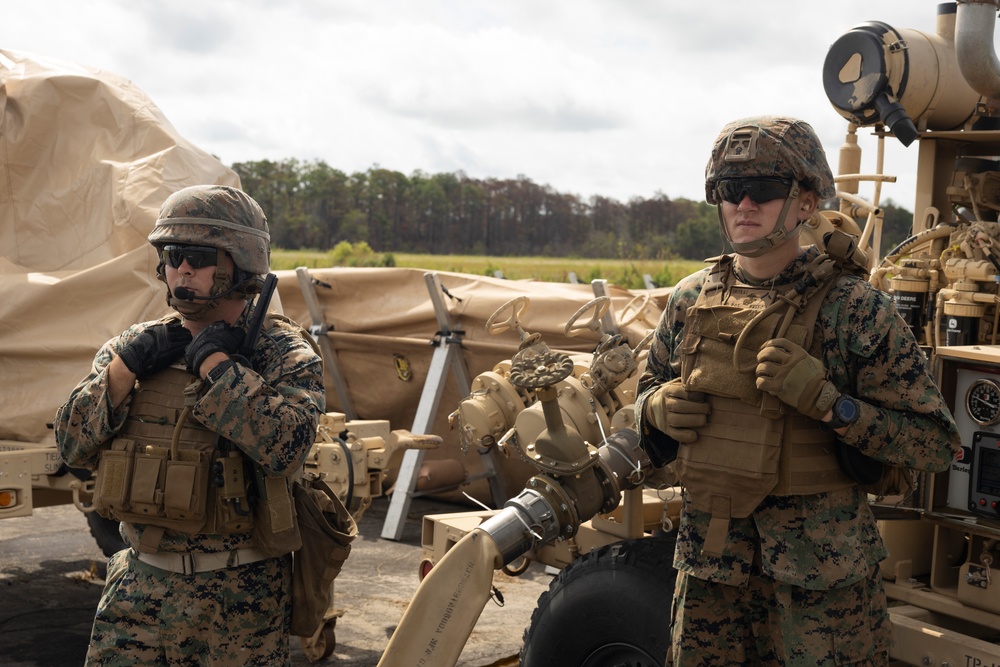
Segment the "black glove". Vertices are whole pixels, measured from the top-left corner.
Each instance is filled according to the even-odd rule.
[[[192,375],[199,376],[199,369],[207,357],[216,352],[222,352],[228,355],[233,355],[238,351],[244,340],[245,334],[243,329],[231,325],[223,321],[218,321],[203,329],[191,342],[186,351],[187,368]]]
[[[184,354],[185,347],[192,341],[192,335],[178,320],[169,323],[152,325],[136,336],[119,354],[126,367],[140,379],[146,378],[164,369]]]

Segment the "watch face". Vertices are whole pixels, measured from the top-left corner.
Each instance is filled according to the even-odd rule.
[[[1000,385],[989,379],[978,379],[969,387],[966,397],[966,408],[969,415],[975,422],[981,425],[991,425],[1000,421]]]
[[[853,422],[857,417],[859,412],[857,403],[853,400],[849,398],[845,398],[837,403],[837,413],[840,420],[849,423]]]

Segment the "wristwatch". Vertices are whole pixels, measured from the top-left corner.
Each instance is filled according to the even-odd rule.
[[[227,371],[235,364],[232,360],[226,360],[219,363],[208,372],[205,378],[209,385],[213,384]]]
[[[832,408],[832,419],[825,425],[832,429],[839,429],[851,425],[858,419],[860,412],[859,404],[854,398],[845,394],[841,394],[835,401]]]

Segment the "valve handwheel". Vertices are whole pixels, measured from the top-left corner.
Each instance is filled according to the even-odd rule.
[[[520,332],[520,318],[531,301],[525,296],[519,296],[508,301],[495,311],[486,322],[486,329],[489,334],[494,335],[513,329]],[[500,319],[505,315],[505,319]]]
[[[646,324],[650,326],[655,326],[655,323],[650,323],[645,316],[645,311],[651,299],[651,295],[648,292],[634,296],[624,307],[618,317],[619,321],[619,326],[624,327],[640,319]]]
[[[573,363],[569,356],[549,349],[527,348],[516,354],[512,361],[510,373],[510,382],[517,386],[530,389],[536,389],[553,385],[570,375],[573,369]]]
[[[609,310],[611,303],[610,297],[604,296],[600,296],[590,301],[580,308],[569,320],[564,328],[564,332],[567,336],[572,337],[578,336],[587,331],[601,331],[600,321]],[[578,324],[578,320],[582,319],[584,315],[590,313],[590,318],[585,322]]]

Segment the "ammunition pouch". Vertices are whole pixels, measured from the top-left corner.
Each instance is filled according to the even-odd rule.
[[[201,532],[207,523],[208,485],[213,456],[211,452],[180,450],[174,458],[169,448],[148,444],[141,444],[135,440],[119,438],[113,441],[110,449],[101,452],[94,498],[96,509],[104,516],[127,522],[161,526],[189,533]]]
[[[226,534],[252,532],[262,543],[254,546],[271,555],[287,553],[298,547],[299,540],[288,478],[265,477],[237,447],[221,448],[219,436],[190,417],[190,406],[200,395],[202,383],[177,365],[139,382],[133,396],[128,418],[119,436],[101,451],[95,481],[94,506],[102,516],[125,522],[148,526],[171,530],[189,534]],[[261,501],[256,509],[250,504],[252,476],[247,470],[257,470],[261,480]],[[143,542],[143,550],[155,550],[156,545]]]
[[[293,504],[293,489],[296,477],[284,477],[264,476],[257,467],[257,487],[259,496],[255,504],[255,519],[253,523],[253,537],[255,546],[263,552],[273,556],[283,555],[299,549],[302,543],[296,508]]]

